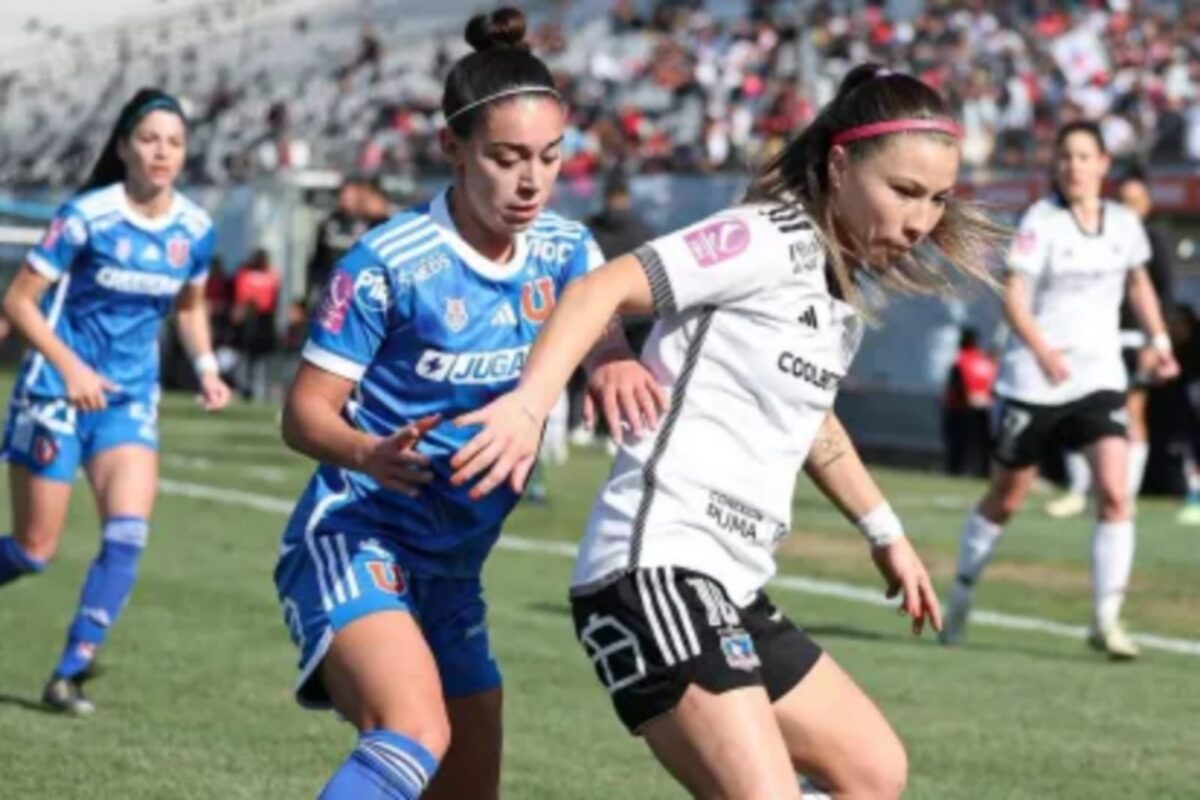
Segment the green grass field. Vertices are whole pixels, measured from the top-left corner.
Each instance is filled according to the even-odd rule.
[[[239,406],[216,418],[203,415],[188,398],[171,397],[163,409],[163,488],[135,597],[103,654],[107,674],[89,687],[100,711],[88,719],[67,719],[41,712],[36,698],[58,652],[83,574],[99,542],[94,507],[80,482],[59,558],[44,577],[20,581],[0,591],[0,798],[221,798],[311,798],[353,742],[353,730],[330,715],[301,711],[290,699],[295,657],[276,605],[271,575],[285,511],[308,475],[309,464],[282,449],[272,410]],[[1136,664],[1110,664],[1067,637],[975,626],[968,646],[951,652],[907,635],[904,620],[878,606],[779,588],[774,598],[848,668],[882,707],[910,749],[912,798],[1194,798],[1200,795],[1200,657],[1150,650]],[[493,642],[507,679],[504,796],[511,798],[666,798],[680,796],[638,741],[625,736],[573,638],[565,598],[571,560],[560,553],[500,548],[486,568]],[[1075,625],[1087,623],[1089,522],[1050,522],[1033,509],[1014,523],[979,594],[980,607]],[[1141,505],[1137,567],[1127,615],[1133,629],[1146,633],[1200,641],[1200,531],[1175,526],[1171,504],[1150,499]],[[977,483],[881,469],[880,477],[943,587],[950,576],[961,517],[982,487]],[[796,498],[795,533],[784,545],[781,572],[866,586],[876,583],[858,536],[805,484]],[[597,451],[576,451],[569,466],[552,474],[549,506],[520,508],[506,529],[520,538],[574,542],[608,460]]]

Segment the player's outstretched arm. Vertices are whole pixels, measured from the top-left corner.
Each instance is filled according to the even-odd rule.
[[[941,631],[940,606],[926,569],[903,531],[902,525],[864,464],[840,421],[830,411],[822,424],[804,467],[806,473],[822,492],[863,534],[870,544],[872,559],[887,583],[887,597],[893,597],[902,592],[902,611],[910,617],[914,634],[919,634],[928,620],[936,631]]]
[[[582,412],[584,425],[589,429],[594,428],[597,409],[603,414],[608,430],[616,443],[622,442],[625,423],[635,438],[640,438],[647,429],[656,429],[660,415],[666,411],[668,404],[666,392],[633,351],[627,339],[619,317],[614,317],[599,340],[585,358],[583,363],[588,379]]]
[[[213,352],[208,310],[203,283],[187,284],[176,303],[176,326],[185,350],[190,357],[200,385],[202,405],[206,410],[213,411],[226,407],[231,397],[230,389],[220,377],[217,361]]]
[[[1146,268],[1137,268],[1129,272],[1127,291],[1129,302],[1151,344],[1151,351],[1154,355],[1153,374],[1159,380],[1168,380],[1178,375],[1179,366],[1174,357],[1170,338],[1166,330],[1158,297]]]
[[[308,362],[302,362],[291,387],[283,412],[282,435],[289,447],[324,463],[367,474],[384,487],[411,496],[416,496],[421,486],[432,481],[428,458],[413,448],[421,435],[436,423],[436,418],[428,418],[412,424],[385,438],[368,434],[353,427],[343,418],[341,411],[355,384],[351,380],[324,370]]]
[[[611,319],[618,313],[649,314],[655,309],[649,282],[638,258],[627,254],[571,282],[533,345],[518,388],[479,410],[456,419],[458,427],[477,425],[482,428],[452,459],[452,483],[459,486],[487,472],[472,490],[471,497],[479,499],[508,479],[515,491],[520,491],[536,456],[544,421],[571,375],[606,330]]]

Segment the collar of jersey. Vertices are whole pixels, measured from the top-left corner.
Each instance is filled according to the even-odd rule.
[[[499,263],[486,258],[476,250],[460,236],[449,211],[447,200],[449,189],[442,191],[432,200],[429,213],[431,219],[438,228],[441,235],[451,246],[457,255],[472,269],[484,277],[492,280],[501,281],[510,279],[524,270],[527,253],[527,238],[524,233],[516,233],[515,238],[513,255],[507,263]]]
[[[152,231],[162,230],[172,224],[176,219],[181,209],[182,197],[178,192],[173,190],[171,206],[164,214],[153,218],[147,217],[134,209],[129,202],[123,183],[114,184],[114,190],[117,194],[122,215],[130,222],[142,229]]]

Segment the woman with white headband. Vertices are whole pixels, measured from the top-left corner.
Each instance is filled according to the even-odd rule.
[[[585,227],[544,210],[560,167],[565,111],[547,67],[524,46],[525,20],[518,10],[504,9],[470,20],[465,36],[477,51],[458,61],[447,77],[443,105],[447,126],[440,139],[453,171],[453,184],[427,203],[408,209],[365,235],[333,270],[286,404],[282,432],[289,445],[320,462],[285,531],[275,578],[285,620],[301,655],[296,697],[303,706],[335,709],[359,730],[357,745],[320,793],[327,800],[428,797],[485,799],[498,796],[501,748],[501,677],[489,645],[480,572],[504,520],[519,498],[519,491],[499,491],[480,504],[450,482],[449,457],[473,435],[451,421],[514,387],[530,346],[565,286],[604,261]],[[593,370],[592,387],[602,393],[610,427],[619,429],[622,415],[635,431],[659,413],[657,384],[619,339],[606,345]]]
[[[951,196],[960,160],[958,129],[939,93],[914,78],[865,64],[849,72],[833,102],[754,178],[744,202],[609,262],[569,287],[537,341],[517,389],[458,422],[484,427],[454,458],[455,483],[478,479],[473,494],[521,487],[535,455],[541,422],[572,370],[597,339],[613,312],[658,315],[642,359],[671,400],[661,427],[624,443],[593,508],[572,581],[571,599],[577,635],[626,728],[643,738],[675,779],[698,798],[801,798],[798,772],[837,797],[892,798],[901,794],[908,772],[904,748],[876,706],[837,664],[775,606],[762,590],[775,571],[774,549],[789,531],[796,474],[801,468],[861,531],[888,588],[918,634],[927,622],[940,629],[939,606],[925,568],[832,411],[836,391],[859,344],[863,284],[933,294],[949,292],[948,264],[973,277],[985,277],[984,251],[1000,230]]]

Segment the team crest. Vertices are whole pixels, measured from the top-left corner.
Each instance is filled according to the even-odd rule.
[[[721,649],[729,666],[734,669],[750,671],[760,666],[760,660],[755,650],[753,642],[749,634],[743,631],[722,635],[720,642]]]
[[[523,284],[521,298],[521,305],[522,315],[529,321],[535,324],[544,323],[549,317],[555,306],[554,281],[546,276]]]
[[[33,442],[32,447],[32,455],[35,461],[40,465],[44,466],[49,464],[54,461],[58,454],[59,450],[58,446],[55,440],[50,436],[42,434],[36,437]]]
[[[404,575],[400,567],[393,561],[377,561],[373,560],[366,562],[367,569],[375,586],[386,593],[397,595],[403,595],[406,590],[406,583]]]
[[[469,322],[469,316],[464,298],[448,298],[443,319],[445,324],[449,330],[455,333],[461,332],[466,327]]]
[[[132,252],[132,242],[127,238],[121,237],[116,243],[114,251],[116,259],[121,262],[127,261]]]
[[[190,242],[185,236],[179,235],[175,235],[170,238],[167,243],[167,260],[170,265],[175,268],[181,268],[187,265],[190,254]]]

